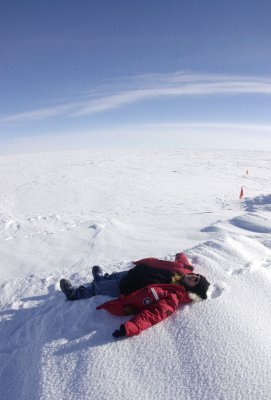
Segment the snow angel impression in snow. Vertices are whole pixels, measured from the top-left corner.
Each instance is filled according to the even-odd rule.
[[[188,260],[184,253],[178,253],[175,257],[175,261],[167,261],[154,258],[147,258],[133,262],[134,267],[127,271],[117,272],[110,274],[104,274],[100,266],[94,266],[92,270],[94,281],[87,286],[74,287],[69,280],[63,279],[60,282],[60,287],[62,291],[66,296],[69,301],[88,298],[98,295],[106,295],[118,298],[107,302],[97,307],[98,310],[104,309],[117,316],[134,315],[129,321],[123,324],[112,334],[116,338],[133,336],[165,319],[175,311],[179,305],[205,299],[207,299],[207,291],[210,284],[204,276],[193,272],[193,267]]]

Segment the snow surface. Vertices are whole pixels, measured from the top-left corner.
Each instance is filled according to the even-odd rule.
[[[32,154],[0,157],[0,335],[0,395],[2,400],[97,399],[101,400],[242,399],[271,399],[271,181],[270,172],[271,152],[174,151],[146,153],[134,152],[80,152]],[[91,265],[100,264],[108,272],[128,269],[132,260],[150,256],[171,260],[182,249],[198,270],[212,282],[207,300],[180,308],[173,316],[135,337],[116,341],[111,334],[126,318],[115,317],[104,311],[96,311],[96,306],[108,298],[102,296],[75,302],[66,302],[59,288],[59,278],[67,277],[77,284],[91,281]],[[239,199],[241,185],[244,189],[244,199]]]

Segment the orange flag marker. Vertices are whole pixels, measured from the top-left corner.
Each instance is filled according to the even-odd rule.
[[[243,189],[243,188],[242,186],[241,189],[239,197],[241,200],[244,194]]]

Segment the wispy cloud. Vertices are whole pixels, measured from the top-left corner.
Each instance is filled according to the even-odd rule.
[[[163,98],[167,97],[198,96],[223,95],[258,94],[271,94],[271,78],[262,79],[264,78],[212,75],[176,73],[175,74],[155,75],[148,75],[135,77],[128,81],[122,92],[100,97],[96,100],[92,100],[84,104],[79,110],[75,111],[74,116],[80,116],[92,114],[120,107],[128,104],[146,100]]]
[[[21,122],[38,120],[60,116],[78,117],[95,114],[122,107],[129,104],[149,100],[174,97],[193,96],[236,95],[251,95],[255,94],[262,95],[271,95],[271,78],[235,76],[227,75],[195,74],[181,72],[177,72],[172,74],[159,74],[135,76],[128,79],[116,81],[115,85],[110,84],[105,92],[104,87],[96,88],[95,92],[90,92],[85,100],[64,103],[56,106],[8,115],[0,117],[0,123],[4,124]]]
[[[63,105],[59,106],[51,107],[40,109],[24,112],[14,114],[1,117],[0,118],[0,123],[4,124],[7,123],[12,123],[28,121],[32,121],[42,119],[44,119],[57,116],[58,115],[62,115],[69,109],[71,109],[71,107],[67,105]]]

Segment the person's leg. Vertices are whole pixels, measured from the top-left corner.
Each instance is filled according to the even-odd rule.
[[[120,281],[126,274],[127,276],[128,271],[124,271],[122,272],[114,272],[110,274],[106,273],[103,275],[102,280],[118,280]]]
[[[94,289],[95,295],[107,295],[113,297],[118,297],[120,294],[120,283],[122,278],[127,275],[128,271],[125,271],[117,273],[115,272],[109,275],[103,280],[97,282],[93,282]]]
[[[116,272],[102,278],[97,281],[93,281],[90,285],[86,286],[81,286],[75,290],[74,295],[75,299],[81,299],[90,298],[97,295],[107,295],[111,297],[118,297],[120,294],[120,282],[123,277],[127,275],[128,271],[124,271],[116,274]]]

